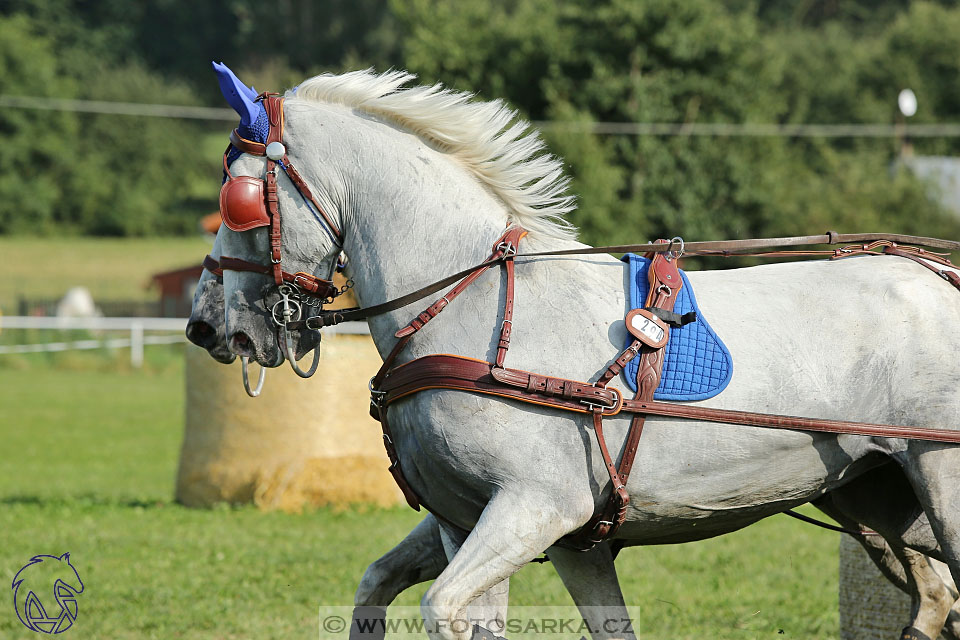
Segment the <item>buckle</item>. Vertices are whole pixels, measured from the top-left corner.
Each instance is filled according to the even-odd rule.
[[[517,249],[512,242],[504,241],[497,245],[496,250],[504,252],[500,258],[505,259],[511,257],[517,253]]]
[[[610,416],[617,415],[622,409],[624,398],[622,393],[617,388],[608,388],[604,387],[604,389],[615,394],[615,402],[612,406],[591,401],[587,399],[581,399],[578,401],[592,411],[597,409],[601,409],[601,415],[606,416]]]
[[[371,402],[375,404],[379,407],[383,399],[387,394],[389,392],[376,389],[373,386],[373,382],[375,377],[371,377],[371,378],[368,382],[368,388],[371,398]]]
[[[589,541],[594,544],[598,544],[603,542],[609,534],[610,529],[612,529],[614,522],[607,520],[599,520],[590,532]],[[607,525],[606,533],[600,535],[600,530],[603,525]]]
[[[309,285],[316,285],[319,279],[312,275],[304,272],[296,272],[291,280],[293,280],[292,284],[301,288],[309,290]],[[305,284],[301,284],[302,281]]]

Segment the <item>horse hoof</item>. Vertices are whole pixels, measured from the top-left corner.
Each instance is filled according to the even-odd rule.
[[[377,606],[356,606],[353,612],[350,629],[349,640],[384,640],[385,634],[386,608]]]
[[[933,640],[928,636],[914,627],[910,626],[903,629],[901,633],[900,640]]]

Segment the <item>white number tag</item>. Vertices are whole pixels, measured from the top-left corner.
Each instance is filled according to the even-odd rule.
[[[654,349],[658,349],[666,345],[668,337],[667,325],[650,311],[643,309],[634,309],[626,315],[626,323],[628,331],[640,341]]]

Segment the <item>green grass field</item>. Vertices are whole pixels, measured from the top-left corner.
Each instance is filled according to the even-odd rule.
[[[80,599],[78,621],[62,638],[317,638],[319,605],[351,605],[353,591],[366,566],[400,540],[422,517],[405,508],[340,512],[324,508],[299,515],[260,512],[248,507],[189,510],[171,501],[183,423],[184,402],[182,361],[173,347],[164,355],[153,355],[144,371],[115,370],[95,358],[71,359],[72,366],[44,359],[25,360],[24,367],[0,369],[0,469],[0,576],[10,580],[32,555],[69,553],[87,587]],[[837,638],[837,535],[779,516],[729,536],[687,545],[627,549],[617,561],[628,603],[637,609],[635,624],[641,638]],[[524,567],[512,581],[512,605],[570,605],[570,600],[549,564]],[[34,638],[17,620],[9,593],[0,606],[0,638]],[[404,592],[397,604],[416,605],[427,584]]]

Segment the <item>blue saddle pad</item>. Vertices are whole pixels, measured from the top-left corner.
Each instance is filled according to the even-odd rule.
[[[673,310],[680,315],[695,310],[699,319],[680,328],[671,327],[660,383],[654,395],[657,400],[693,401],[710,398],[720,393],[728,384],[732,375],[733,365],[731,354],[714,331],[709,325],[698,307],[692,287],[685,273],[680,271],[683,282]],[[630,309],[643,307],[648,288],[647,271],[651,260],[628,253],[623,258],[630,268]],[[625,368],[623,374],[628,386],[635,392],[638,362],[635,358]],[[633,339],[630,335],[627,342],[628,347]]]

